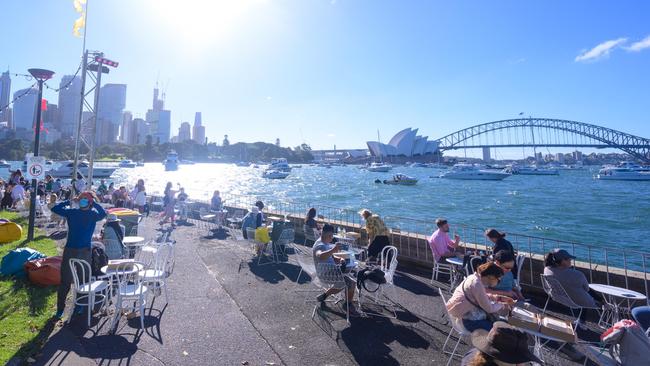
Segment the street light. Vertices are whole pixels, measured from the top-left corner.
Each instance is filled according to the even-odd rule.
[[[45,81],[51,79],[55,72],[44,69],[32,68],[27,71],[38,81],[38,96],[36,104],[36,112],[34,148],[34,157],[39,156],[41,122],[42,106],[42,97],[43,85]],[[31,241],[34,237],[35,211],[35,207],[37,196],[37,178],[32,178],[32,190],[30,202],[28,235],[27,240]]]

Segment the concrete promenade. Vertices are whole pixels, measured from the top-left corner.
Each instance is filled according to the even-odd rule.
[[[110,317],[96,318],[90,330],[86,326],[85,317],[77,317],[51,337],[37,361],[39,365],[445,365],[448,358],[440,351],[450,328],[443,317],[444,308],[435,288],[428,285],[428,279],[419,274],[398,272],[395,279],[396,291],[390,298],[396,305],[398,319],[375,316],[355,318],[347,325],[342,310],[335,304],[328,304],[311,320],[314,302],[306,303],[305,298],[312,299],[318,292],[304,292],[315,288],[305,275],[296,280],[300,267],[293,261],[258,266],[247,243],[229,238],[221,240],[210,236],[203,223],[193,221],[174,230],[171,237],[177,241],[175,251],[176,265],[168,283],[170,303],[165,305],[164,296],[155,299],[151,311],[146,310],[145,331],[141,331],[138,317],[128,320],[122,317],[115,335],[109,333]],[[152,236],[157,226],[153,219],[146,219]],[[559,365],[573,363],[562,358],[553,363]],[[388,313],[381,309],[372,307],[365,310]],[[461,342],[461,353],[470,348]]]

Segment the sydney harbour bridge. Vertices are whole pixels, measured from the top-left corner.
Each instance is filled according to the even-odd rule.
[[[565,147],[608,148],[619,149],[637,159],[650,163],[650,139],[637,136],[609,128],[587,123],[560,119],[538,118],[520,118],[489,122],[466,128],[437,139],[440,151],[479,148],[550,147]]]

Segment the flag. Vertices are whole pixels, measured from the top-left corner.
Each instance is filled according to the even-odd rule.
[[[86,14],[84,6],[87,0],[73,0],[73,6],[75,10],[79,15],[79,18],[74,21],[73,28],[73,35],[77,37],[81,37],[80,29],[85,28],[85,20]]]

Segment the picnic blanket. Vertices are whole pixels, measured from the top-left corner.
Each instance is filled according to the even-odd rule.
[[[25,277],[24,264],[29,261],[46,257],[42,253],[30,248],[18,248],[11,251],[3,257],[0,266],[0,275],[7,276]]]

